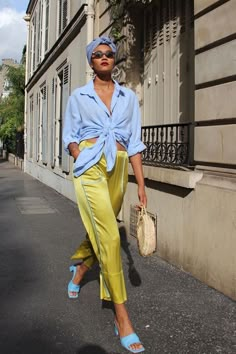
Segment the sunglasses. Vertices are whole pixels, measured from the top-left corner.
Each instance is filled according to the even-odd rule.
[[[92,53],[92,58],[95,59],[101,59],[105,54],[106,58],[111,59],[113,59],[115,55],[115,53],[111,51],[107,51],[103,52],[101,51],[97,51]]]

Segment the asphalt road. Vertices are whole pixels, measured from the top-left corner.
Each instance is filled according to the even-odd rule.
[[[50,188],[24,173],[7,162],[0,161],[0,317],[0,354],[110,354],[127,353],[120,345],[113,332],[113,312],[108,303],[101,302],[99,298],[98,267],[96,267],[86,275],[78,300],[70,300],[67,296],[67,284],[70,279],[70,274],[68,268],[71,263],[70,256],[84,237],[84,231],[76,205]],[[145,345],[147,354],[207,354],[220,353],[227,354],[236,353],[236,303],[215,290],[208,287],[187,274],[160,259],[155,255],[149,258],[139,257],[135,241],[127,238],[124,228],[120,224],[122,241],[122,253],[129,300],[127,305],[137,333]]]

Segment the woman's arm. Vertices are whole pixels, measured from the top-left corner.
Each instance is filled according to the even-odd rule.
[[[144,180],[142,164],[141,153],[138,153],[130,157],[130,160],[134,173],[138,186],[138,194],[139,200],[141,205],[147,206],[147,199],[145,191],[145,187]]]
[[[139,200],[141,205],[147,206],[147,199],[145,191],[145,187],[144,180],[142,162],[141,153],[146,147],[141,140],[141,119],[138,99],[135,95],[134,97],[132,114],[131,123],[131,131],[132,133],[130,138],[129,145],[127,150],[128,154],[134,173],[138,186],[138,194]]]
[[[78,146],[79,141],[80,143],[80,135],[79,137],[80,131],[81,119],[79,109],[79,107],[75,93],[74,95],[70,96],[67,105],[64,119],[63,134],[63,141],[65,149],[65,151],[71,155],[75,158],[77,158],[80,152]]]

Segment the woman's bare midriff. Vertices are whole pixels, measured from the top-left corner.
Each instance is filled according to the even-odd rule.
[[[120,151],[126,151],[125,147],[118,142],[116,142],[117,150]],[[87,139],[85,140],[92,143],[96,143],[96,142],[98,138],[96,137],[96,138]]]

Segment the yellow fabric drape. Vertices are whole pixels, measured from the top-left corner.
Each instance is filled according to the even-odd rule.
[[[117,151],[116,164],[111,172],[106,172],[106,161],[103,155],[98,163],[90,168],[81,176],[74,178],[74,183],[77,201],[81,217],[87,232],[87,237],[80,246],[72,257],[72,259],[83,259],[85,265],[90,268],[94,263],[98,261],[100,266],[100,295],[101,299],[112,301],[119,304],[125,302],[127,298],[120,251],[120,237],[116,218],[120,210],[128,181],[128,157],[126,151]],[[92,142],[82,141],[79,147],[81,150],[87,147],[91,146]]]

